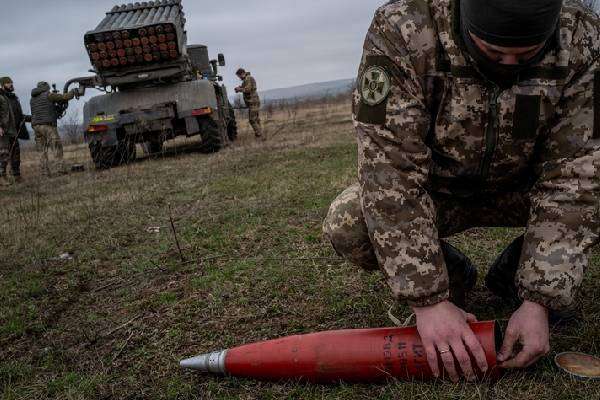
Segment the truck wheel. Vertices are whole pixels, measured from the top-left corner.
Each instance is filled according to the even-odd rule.
[[[219,151],[224,147],[223,139],[219,130],[217,123],[211,119],[199,119],[200,130],[202,139],[201,150],[206,153],[214,153]]]
[[[153,155],[158,154],[163,152],[164,145],[164,141],[149,141],[148,144],[148,149],[151,155]]]
[[[98,143],[92,143],[89,145],[90,153],[91,157],[95,165],[96,169],[100,170],[105,169],[111,168],[114,164],[115,155],[116,151],[116,146],[103,146]]]
[[[115,146],[103,146],[98,143],[93,143],[89,146],[92,159],[94,162],[96,169],[108,169],[123,164],[127,164],[135,160],[136,156],[136,150],[135,143],[131,141],[121,141]]]
[[[117,150],[117,161],[116,159],[118,165],[123,164],[128,164],[132,162],[136,159],[136,149],[135,142],[128,140],[124,140],[119,142]]]
[[[235,117],[235,113],[234,109],[230,107],[230,118],[228,123],[227,130],[228,136],[230,141],[233,142],[237,139],[238,134],[236,118]]]

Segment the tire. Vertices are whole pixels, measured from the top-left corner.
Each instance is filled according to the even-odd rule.
[[[230,104],[230,118],[228,122],[227,130],[228,136],[230,141],[233,142],[237,139],[238,134],[237,123],[234,109],[233,109]]]
[[[115,155],[117,146],[103,146],[98,143],[92,143],[89,145],[90,153],[91,157],[95,165],[95,168],[99,170],[107,169],[111,168],[114,164]]]
[[[117,149],[117,154],[116,165],[128,164],[132,162],[136,159],[136,149],[135,142],[129,140],[125,140],[118,143]]]
[[[90,154],[97,170],[107,169],[124,164],[127,164],[135,160],[136,156],[136,149],[134,141],[121,141],[115,146],[103,146],[98,143],[94,143],[90,144]]]
[[[150,155],[154,155],[162,153],[164,148],[164,142],[162,141],[149,141],[148,144],[148,149],[150,153]]]
[[[224,141],[219,130],[217,123],[211,119],[199,119],[199,123],[201,131],[202,142],[201,147],[202,152],[207,153],[215,153],[221,150],[224,146]]]

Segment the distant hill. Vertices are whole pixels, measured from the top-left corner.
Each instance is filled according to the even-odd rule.
[[[289,99],[300,99],[315,98],[329,96],[333,96],[348,92],[354,84],[355,80],[353,79],[343,79],[332,81],[306,84],[304,85],[285,88],[274,89],[261,92],[260,96],[264,103]]]

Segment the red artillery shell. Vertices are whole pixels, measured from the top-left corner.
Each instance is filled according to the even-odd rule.
[[[325,383],[342,381],[347,382],[377,382],[392,378],[403,380],[424,379],[431,379],[433,375],[428,365],[424,348],[415,328],[386,328],[381,329],[334,331],[291,337],[243,346],[228,350],[225,357],[225,368],[228,374],[233,376],[272,381],[300,379],[311,382]],[[484,348],[489,366],[488,378],[497,378],[499,373],[496,362],[496,351],[498,343],[497,329],[494,321],[471,324],[472,329]],[[479,377],[484,378],[483,373],[478,373]]]

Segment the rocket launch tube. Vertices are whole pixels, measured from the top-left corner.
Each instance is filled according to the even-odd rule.
[[[296,336],[252,344],[199,356],[180,362],[181,367],[216,374],[267,381],[296,380],[318,383],[333,383],[342,381],[352,383],[369,383],[385,381],[391,378],[405,381],[433,379],[433,375],[428,365],[424,348],[415,327],[408,328],[391,328],[333,331]],[[502,341],[500,330],[495,322],[478,322],[470,325],[484,349],[489,367],[488,374],[478,373],[480,379],[497,379],[500,375],[496,359],[497,351]],[[473,365],[476,371],[476,364],[473,359]],[[440,363],[440,371],[444,370]]]

